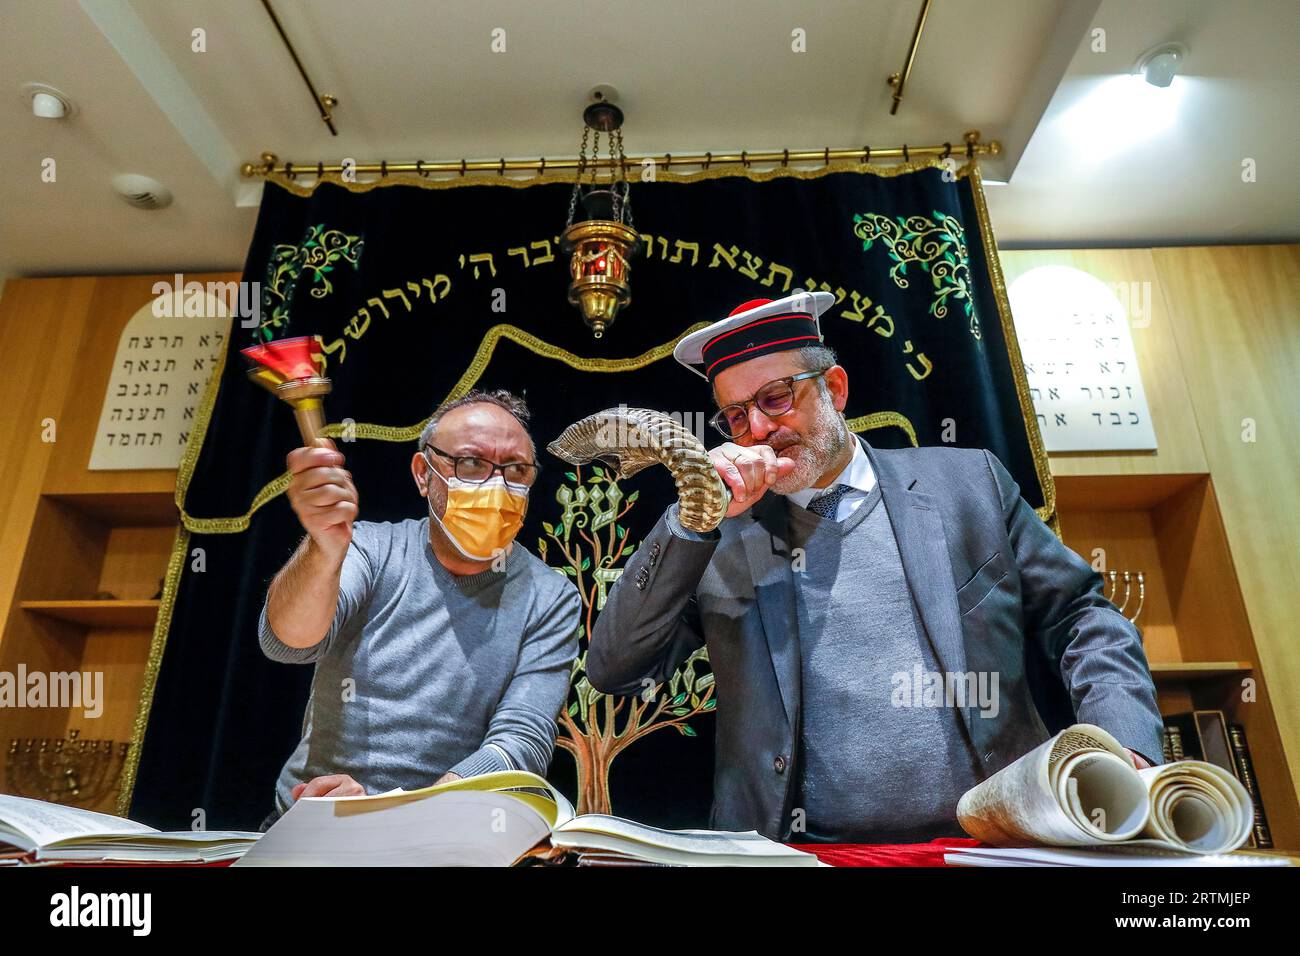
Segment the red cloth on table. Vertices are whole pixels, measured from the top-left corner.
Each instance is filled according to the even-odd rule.
[[[859,844],[787,844],[794,848],[815,855],[823,862],[836,867],[945,867],[944,854],[950,848],[980,846],[980,841],[969,838],[948,838],[936,839],[924,844],[875,845]]]

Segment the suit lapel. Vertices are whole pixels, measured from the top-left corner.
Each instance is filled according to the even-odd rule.
[[[966,672],[966,657],[962,627],[943,520],[937,504],[931,496],[917,489],[918,479],[909,471],[895,467],[889,455],[883,456],[863,440],[864,446],[881,488],[882,499],[892,526],[905,575],[917,609],[941,670],[947,673],[960,674]],[[973,732],[970,710],[962,707],[963,718],[969,731]]]
[[[796,601],[788,537],[788,525],[784,497],[770,493],[751,510],[752,519],[742,531],[741,536],[754,583],[759,613],[788,724],[792,730],[796,728],[801,680]]]

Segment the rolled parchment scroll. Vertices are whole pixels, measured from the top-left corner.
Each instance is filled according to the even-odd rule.
[[[1203,761],[1186,760],[1138,771],[1133,767],[1119,742],[1096,725],[1078,724],[1063,731],[964,794],[957,807],[958,822],[972,836],[991,845],[1099,846],[1122,843],[1210,854],[1235,850],[1248,841],[1254,809],[1247,791],[1228,771]]]

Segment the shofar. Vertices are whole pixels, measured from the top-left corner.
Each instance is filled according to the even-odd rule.
[[[700,440],[672,416],[653,410],[620,406],[591,415],[571,425],[547,447],[549,451],[566,462],[577,465],[600,460],[611,466],[620,478],[626,479],[655,463],[666,465],[674,478],[679,498],[679,518],[683,527],[698,532],[712,531],[722,521],[730,502],[730,495]]]

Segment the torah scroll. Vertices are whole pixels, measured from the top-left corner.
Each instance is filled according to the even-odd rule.
[[[1248,841],[1254,809],[1249,794],[1230,772],[1203,761],[1185,760],[1136,771],[1119,742],[1096,725],[1080,724],[1068,728],[965,793],[957,806],[958,821],[968,834],[990,845],[1100,846],[1123,843],[1207,854],[1231,852]]]

